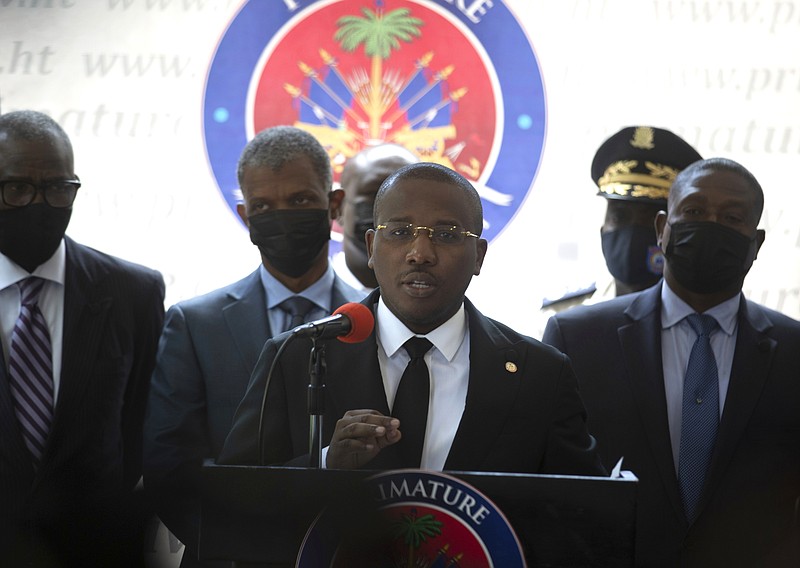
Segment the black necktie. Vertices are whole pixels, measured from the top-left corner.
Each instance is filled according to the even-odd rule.
[[[301,296],[292,296],[283,301],[277,306],[289,314],[290,314],[291,318],[289,325],[284,331],[290,330],[304,323],[308,314],[313,308],[315,304],[311,301]]]
[[[403,346],[411,358],[402,376],[396,393],[392,412],[392,416],[400,420],[400,430],[403,436],[397,447],[401,462],[400,467],[419,468],[421,460],[426,428],[429,397],[429,370],[423,358],[433,345],[428,339],[417,337],[411,337]]]

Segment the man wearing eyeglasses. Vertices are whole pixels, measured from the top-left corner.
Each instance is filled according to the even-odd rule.
[[[141,475],[141,433],[146,394],[164,314],[164,284],[160,273],[104,254],[64,237],[80,183],[74,171],[72,146],[66,134],[52,118],[38,112],[22,111],[0,115],[0,338],[2,342],[0,378],[0,556],[7,565],[54,566],[142,566],[143,560],[142,524],[133,491]]]
[[[595,450],[595,441],[586,430],[585,415],[570,363],[561,353],[482,315],[464,295],[471,278],[480,273],[488,242],[480,237],[483,222],[481,199],[470,183],[459,174],[438,164],[418,163],[401,168],[384,182],[376,197],[374,213],[376,228],[367,232],[369,259],[380,287],[362,302],[375,314],[375,330],[363,343],[326,342],[327,359],[323,465],[329,468],[410,468],[591,475],[604,473]],[[258,425],[267,374],[285,335],[266,343],[218,462],[230,464],[304,464],[306,460],[309,423],[305,410],[306,385],[299,378],[307,375],[309,340],[297,339],[288,344],[272,375],[264,416],[264,445],[258,448]]]

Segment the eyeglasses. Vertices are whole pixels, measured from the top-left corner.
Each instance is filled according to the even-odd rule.
[[[53,180],[42,182],[38,184],[26,181],[0,181],[0,191],[3,203],[11,207],[25,207],[33,202],[37,193],[41,192],[46,203],[50,206],[56,208],[67,208],[73,205],[77,191],[81,186],[81,182],[77,180]]]
[[[385,240],[397,243],[410,242],[416,239],[420,231],[427,231],[429,237],[434,244],[441,245],[455,245],[463,243],[467,237],[479,238],[479,235],[472,233],[459,226],[441,225],[432,227],[416,226],[410,223],[400,222],[389,222],[375,226],[376,231],[384,231],[382,234]]]

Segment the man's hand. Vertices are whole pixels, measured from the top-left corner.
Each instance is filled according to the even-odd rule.
[[[332,469],[358,469],[376,456],[385,447],[400,441],[399,421],[395,418],[385,416],[374,410],[349,410],[337,423],[327,453],[326,467]]]

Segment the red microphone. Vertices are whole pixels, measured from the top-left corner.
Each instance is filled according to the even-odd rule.
[[[357,343],[366,340],[372,332],[374,325],[374,317],[370,309],[361,303],[351,302],[341,306],[330,316],[310,322],[305,323],[291,330],[292,335],[309,337],[313,339],[324,339],[336,337],[341,341],[347,343]]]
[[[347,333],[336,337],[341,341],[347,343],[358,343],[367,339],[373,331],[374,325],[374,317],[372,311],[363,304],[354,302],[350,302],[341,306],[333,312],[333,316],[342,315],[349,319],[350,323],[350,329]]]

